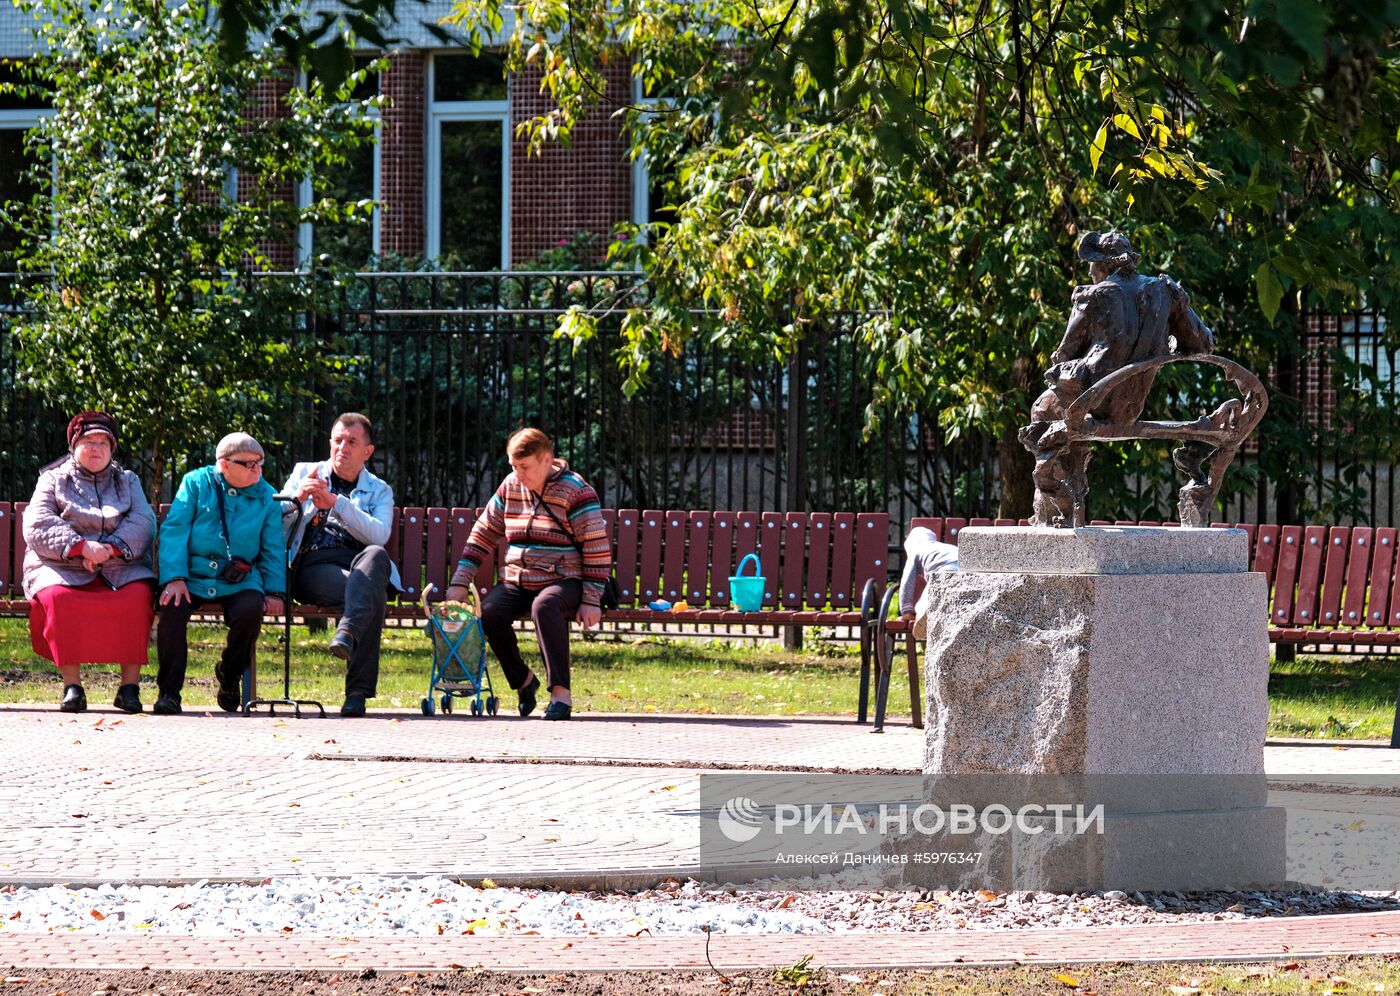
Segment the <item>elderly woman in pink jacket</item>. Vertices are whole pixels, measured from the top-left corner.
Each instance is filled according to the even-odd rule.
[[[23,517],[23,533],[27,548],[23,564],[23,588],[30,605],[30,632],[33,651],[56,665],[64,682],[60,710],[80,713],[88,706],[80,677],[81,664],[118,664],[122,675],[114,706],[132,714],[143,710],[138,691],[140,668],[147,663],[155,586],[151,558],[156,519],[136,475],[112,460],[118,440],[117,422],[106,412],[82,411],[68,425],[69,454],[44,470]]]

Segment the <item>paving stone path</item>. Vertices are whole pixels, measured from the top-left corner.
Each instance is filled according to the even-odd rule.
[[[757,765],[799,770],[917,771],[924,749],[922,732],[893,726],[880,736],[848,720],[586,715],[569,723],[378,713],[359,721],[228,716],[132,717],[101,708],[74,718],[44,707],[0,706],[0,885],[94,884],[111,881],[162,883],[279,877],[436,874],[514,884],[609,888],[642,887],[667,876],[714,877],[701,860],[695,813],[699,779],[707,766]],[[1191,925],[1003,931],[963,934],[713,938],[711,957],[729,969],[790,963],[811,952],[822,965],[883,966],[1049,960],[1240,958],[1285,954],[1400,951],[1400,912]],[[77,967],[448,968],[453,964],[528,969],[704,967],[704,938],[577,938],[522,937],[466,938],[81,937],[2,930],[0,964]],[[1280,790],[1296,783],[1336,785],[1338,793],[1280,791],[1277,796],[1305,821],[1361,812],[1372,827],[1400,828],[1400,798],[1385,792],[1400,784],[1400,751],[1288,744],[1266,748],[1266,767]]]

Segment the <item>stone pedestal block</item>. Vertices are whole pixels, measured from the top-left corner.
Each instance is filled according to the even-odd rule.
[[[1223,888],[1283,881],[1283,811],[1265,808],[1263,753],[1268,707],[1267,583],[1262,575],[1247,572],[1247,538],[1238,530],[1091,527],[1077,530],[966,528],[959,537],[961,570],[931,577],[918,608],[927,641],[926,798],[935,805],[1035,802],[1037,791],[1060,800],[1067,775],[1085,779],[1079,802],[1106,810],[1102,833],[1062,836],[1017,831],[988,842],[986,871],[1021,888]],[[1022,776],[1013,801],[993,778],[981,789],[961,776]]]

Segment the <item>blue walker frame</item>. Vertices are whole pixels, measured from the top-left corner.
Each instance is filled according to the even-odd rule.
[[[481,608],[479,596],[474,586],[469,586],[475,616],[454,636],[449,633],[436,609],[428,604],[429,595],[437,589],[431,583],[425,586],[421,601],[426,619],[425,629],[432,643],[433,657],[428,694],[420,703],[424,716],[434,716],[434,695],[441,692],[440,705],[443,715],[451,715],[453,698],[471,698],[470,711],[473,716],[497,715],[500,702],[494,694],[486,659],[486,645],[480,619]],[[463,657],[464,644],[474,630],[481,638],[481,648],[475,669]]]

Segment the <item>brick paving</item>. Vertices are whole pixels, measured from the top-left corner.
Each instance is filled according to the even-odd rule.
[[[895,726],[878,736],[848,720],[589,715],[564,725],[512,718],[437,718],[379,713],[360,721],[224,716],[130,717],[102,708],[74,718],[44,707],[0,706],[0,884],[243,881],[282,876],[445,875],[464,879],[568,887],[641,887],[670,875],[713,879],[721,873],[701,863],[696,812],[701,765],[742,763],[810,770],[916,771],[922,757],[923,733]],[[1400,912],[1173,926],[863,936],[857,943],[835,937],[714,937],[711,956],[726,969],[789,963],[810,952],[818,963],[857,967],[1046,960],[1229,958],[1400,950]],[[396,938],[63,936],[0,930],[0,964],[77,967],[444,968],[456,964],[516,969],[704,967],[703,938]],[[1266,767],[1274,783],[1337,783],[1339,792],[1275,791],[1273,803],[1289,806],[1290,833],[1347,821],[1371,834],[1400,832],[1400,799],[1383,791],[1400,782],[1400,750],[1286,744],[1266,748]]]

